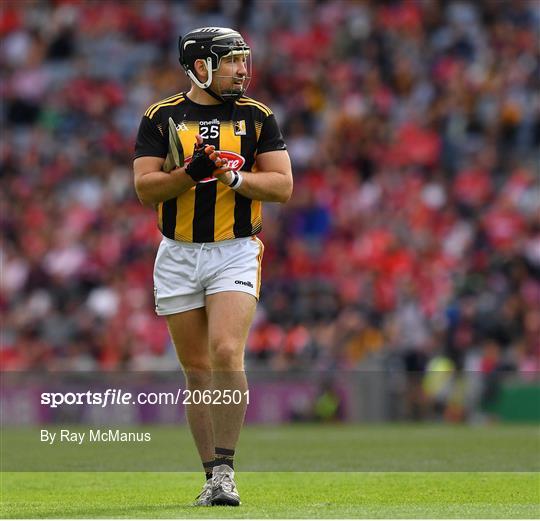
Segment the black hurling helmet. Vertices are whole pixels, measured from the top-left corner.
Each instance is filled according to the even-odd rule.
[[[197,85],[215,98],[224,101],[238,98],[243,95],[247,88],[251,77],[250,56],[250,49],[239,32],[229,28],[215,27],[205,27],[191,31],[183,37],[179,38],[178,46],[179,50],[179,61],[189,78]],[[246,75],[240,83],[240,78],[236,78],[239,89],[220,90],[220,92],[214,92],[210,88],[213,78],[224,77],[213,74],[218,68],[223,57],[230,56],[243,55],[246,60],[247,77]],[[195,75],[194,64],[199,58],[205,61],[209,79],[202,83]]]

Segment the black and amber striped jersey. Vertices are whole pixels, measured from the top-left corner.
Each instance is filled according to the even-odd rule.
[[[194,103],[183,92],[153,104],[147,109],[140,124],[135,149],[135,157],[150,156],[166,158],[168,148],[168,120],[170,116],[176,123],[177,132],[187,161],[191,157],[197,133],[202,136],[206,144],[214,145],[218,150],[230,152],[224,156],[236,162],[235,169],[256,173],[256,155],[275,150],[285,150],[286,146],[272,111],[265,105],[248,97],[244,97],[217,105],[202,105]],[[157,206],[158,225],[163,234],[170,239],[191,242],[213,242],[255,235],[262,230],[262,202],[245,197],[219,182],[213,177],[199,183],[176,198],[162,202]]]

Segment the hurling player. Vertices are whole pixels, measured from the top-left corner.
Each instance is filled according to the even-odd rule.
[[[154,270],[155,311],[165,318],[190,390],[211,393],[211,403],[194,402],[187,406],[187,419],[206,473],[206,481],[196,505],[240,505],[240,500],[234,480],[234,456],[247,405],[247,383],[244,371],[244,347],[259,297],[263,243],[256,237],[262,228],[262,201],[286,203],[290,198],[293,185],[291,165],[284,141],[273,113],[266,105],[244,95],[250,80],[250,48],[238,32],[230,28],[206,27],[193,30],[179,40],[179,61],[191,81],[191,90],[175,94],[150,106],[142,117],[135,147],[134,180],[137,193],[142,202],[155,207],[158,225],[163,237],[157,253]],[[174,123],[185,161],[167,174],[162,170],[169,146],[169,117]]]

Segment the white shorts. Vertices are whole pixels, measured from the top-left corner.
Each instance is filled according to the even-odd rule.
[[[193,243],[177,241],[164,237],[159,246],[154,267],[154,292],[157,315],[168,315],[206,306],[204,296],[226,291],[239,291],[251,294],[258,300],[261,280],[261,265],[264,248],[262,241],[255,237],[242,238],[208,243]]]

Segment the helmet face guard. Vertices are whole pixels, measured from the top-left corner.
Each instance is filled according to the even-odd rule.
[[[189,78],[199,87],[218,99],[224,101],[238,98],[243,95],[247,88],[251,77],[251,57],[250,48],[239,33],[231,29],[223,28],[209,27],[194,30],[179,40],[179,61]],[[245,62],[245,67],[247,71],[247,75],[240,77],[235,77],[222,74],[218,75],[214,74],[220,66],[222,59],[230,56],[233,60],[241,57]],[[203,82],[198,79],[194,69],[195,62],[200,59],[205,62],[208,75],[207,80]],[[219,80],[214,83],[214,88],[219,92],[214,92],[210,87],[215,77]],[[222,88],[222,83],[229,83],[228,87]]]

